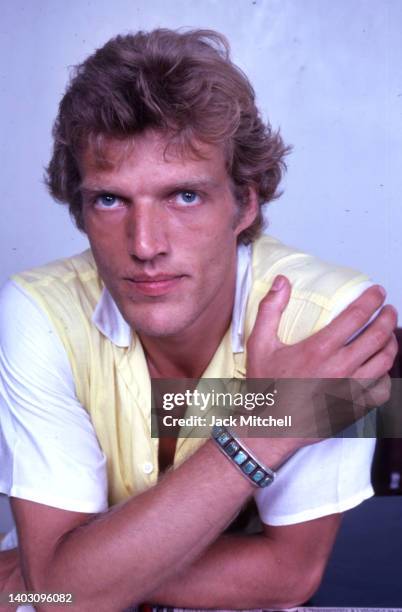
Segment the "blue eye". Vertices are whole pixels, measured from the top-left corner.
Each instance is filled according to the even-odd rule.
[[[100,197],[100,201],[105,205],[111,205],[115,203],[115,197],[111,195],[105,194]]]
[[[114,195],[105,193],[97,197],[95,202],[95,206],[106,209],[114,208],[118,205],[120,204],[120,200],[115,196]]]
[[[176,200],[179,204],[190,205],[194,205],[199,203],[199,198],[198,194],[192,191],[189,191],[185,190],[187,191],[181,191],[179,194],[178,192]]]

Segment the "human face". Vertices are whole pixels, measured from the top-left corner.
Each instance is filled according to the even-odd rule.
[[[234,297],[237,235],[252,222],[255,216],[255,205],[250,204],[241,218],[233,196],[223,153],[220,147],[202,145],[202,158],[183,157],[166,150],[167,138],[157,132],[149,131],[131,141],[109,141],[106,151],[109,164],[100,166],[89,148],[82,157],[80,165],[84,223],[101,277],[126,320],[138,333],[154,337],[178,336],[193,329],[206,333],[223,311],[230,313]]]

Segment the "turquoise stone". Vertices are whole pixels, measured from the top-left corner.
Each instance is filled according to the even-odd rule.
[[[231,438],[230,434],[224,432],[217,437],[217,440],[221,446],[224,446]]]
[[[227,444],[224,449],[226,453],[230,456],[233,456],[239,449],[239,444],[233,440]]]
[[[266,473],[261,470],[257,470],[251,477],[253,481],[257,483],[261,481],[264,478],[265,474]]]
[[[242,471],[246,474],[248,475],[252,473],[257,466],[258,465],[254,462],[255,461],[249,460],[247,462],[242,465]]]
[[[244,451],[240,450],[239,450],[235,456],[234,455],[233,459],[238,465],[242,465],[246,460],[248,456]]]
[[[271,476],[267,475],[264,479],[260,481],[259,486],[261,487],[265,487],[269,485],[273,482],[273,478]]]

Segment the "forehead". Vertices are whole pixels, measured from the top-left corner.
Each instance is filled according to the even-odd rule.
[[[223,146],[207,144],[196,140],[189,146],[183,146],[164,133],[150,130],[139,135],[124,139],[119,139],[103,136],[93,139],[82,152],[80,158],[80,168],[83,181],[90,176],[119,176],[136,174],[154,178],[185,177],[210,176],[220,181],[226,182],[228,178],[226,167],[226,159]]]

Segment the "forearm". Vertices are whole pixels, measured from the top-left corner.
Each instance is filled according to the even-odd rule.
[[[86,610],[90,607],[102,611],[120,610],[134,601],[141,601],[172,575],[181,571],[198,557],[203,551],[223,530],[254,489],[245,478],[237,472],[215,447],[212,442],[208,443],[176,470],[170,473],[154,488],[134,498],[118,508],[74,529],[62,538],[53,552],[29,586],[35,590],[72,592],[77,603],[76,610]]]
[[[313,574],[311,570],[311,581],[307,558],[303,568],[303,582],[298,579],[300,569],[297,565],[294,554],[284,555],[279,546],[263,535],[245,536],[228,535],[219,537],[200,558],[195,561],[190,567],[170,578],[148,598],[150,602],[172,607],[195,608],[247,609],[258,608],[279,608],[292,607],[300,604],[307,599],[313,587]]]
[[[20,561],[18,551],[19,550],[15,548],[10,550],[0,551],[0,595],[2,594],[21,592],[25,591],[25,587],[21,572]],[[11,612],[17,608],[17,605],[13,606],[4,603],[4,606],[0,601],[0,611]]]

